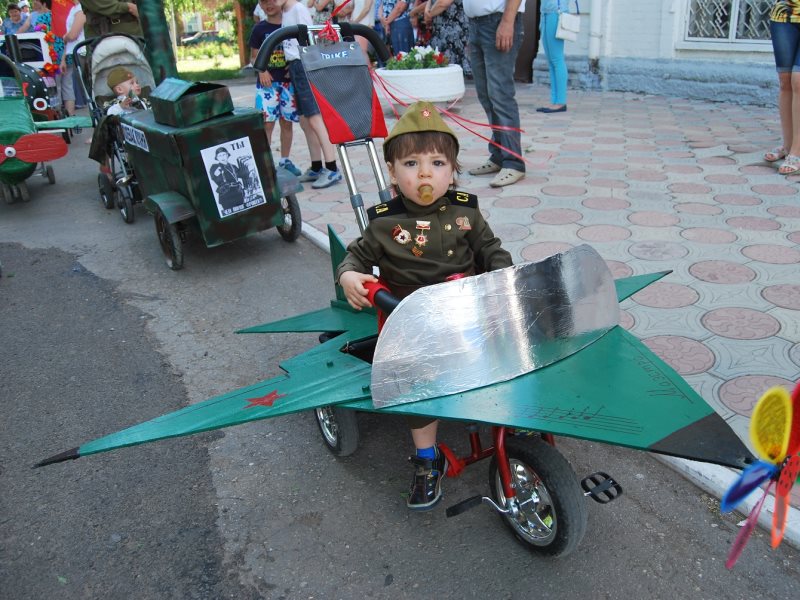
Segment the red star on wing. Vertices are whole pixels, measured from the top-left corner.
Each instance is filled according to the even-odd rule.
[[[243,408],[247,409],[258,406],[272,407],[275,401],[286,396],[286,394],[278,394],[277,390],[274,390],[264,396],[258,398],[254,398],[248,399],[249,404]]]

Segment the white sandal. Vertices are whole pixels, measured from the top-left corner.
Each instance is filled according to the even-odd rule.
[[[786,157],[788,153],[785,148],[781,147],[777,147],[764,154],[763,159],[767,162],[776,162]]]
[[[524,172],[509,168],[502,168],[489,184],[492,187],[502,187],[513,184],[524,178],[525,174]]]
[[[502,168],[500,166],[488,159],[487,162],[480,166],[469,170],[469,174],[474,176],[491,174],[499,172]]]
[[[800,156],[790,154],[786,154],[784,162],[780,166],[778,170],[779,173],[785,175],[791,175],[797,173],[800,169]]]

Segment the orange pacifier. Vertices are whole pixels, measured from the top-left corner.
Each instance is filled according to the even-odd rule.
[[[419,196],[421,201],[427,204],[433,202],[433,189],[431,185],[427,184],[422,184],[418,189]]]

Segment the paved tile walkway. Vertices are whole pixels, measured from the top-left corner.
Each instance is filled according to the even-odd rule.
[[[459,178],[460,187],[477,195],[490,224],[517,261],[534,261],[584,242],[592,245],[606,260],[616,277],[671,269],[674,273],[622,303],[622,323],[676,370],[747,440],[748,417],[756,400],[767,387],[778,384],[789,386],[800,378],[800,176],[784,177],[761,159],[764,151],[781,144],[776,110],[656,96],[569,91],[569,112],[547,115],[534,112],[550,95],[543,87],[517,85],[523,129],[523,147],[530,162],[525,180],[499,191],[488,186],[491,176],[470,177],[465,170],[482,163],[487,155],[484,142],[465,132],[459,133],[464,174]],[[346,242],[359,235],[344,184],[323,190],[307,189],[299,195],[304,222],[324,233],[330,223]],[[351,154],[355,174],[368,205],[378,202],[366,154]],[[460,106],[460,114],[473,120],[486,120],[470,86]],[[296,128],[294,159],[303,169],[309,164],[300,128]],[[234,92],[238,104],[250,104],[250,89],[237,87]],[[800,506],[800,490],[795,489],[792,505]]]

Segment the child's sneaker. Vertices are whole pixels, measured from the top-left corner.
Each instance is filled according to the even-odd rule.
[[[415,456],[409,457],[409,461],[415,465],[415,472],[407,502],[407,507],[411,510],[423,511],[432,509],[442,498],[441,481],[445,474],[448,466],[447,459],[436,447],[436,458],[432,460]]]
[[[299,177],[299,182],[315,182],[319,178],[320,174],[324,169],[317,171],[310,168],[305,171],[306,172]]]
[[[332,171],[323,167],[320,171],[318,177],[311,187],[317,189],[325,188],[335,184],[342,180],[342,174],[338,171]]]
[[[300,177],[302,174],[301,170],[294,165],[292,161],[288,158],[281,158],[279,162],[279,166],[283,168],[289,172],[296,177]]]

